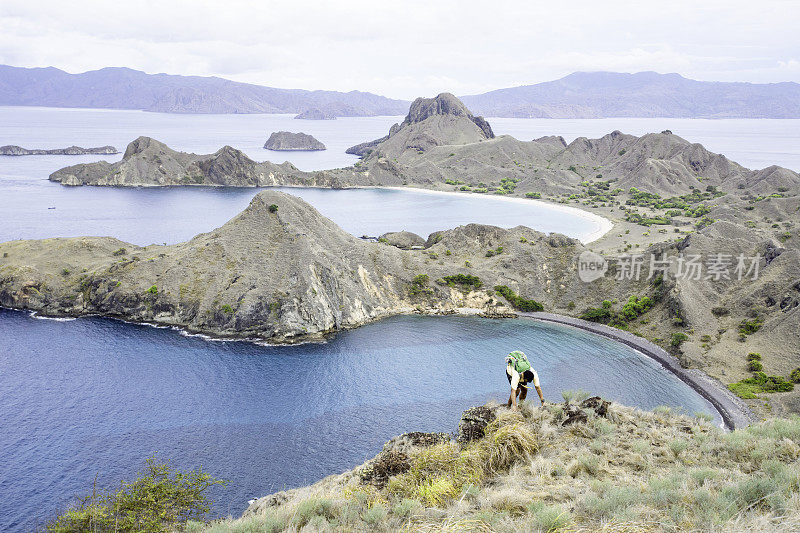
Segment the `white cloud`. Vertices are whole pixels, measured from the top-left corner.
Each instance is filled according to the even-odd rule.
[[[105,66],[126,66],[150,72],[220,76],[278,87],[348,90],[359,89],[404,98],[446,90],[463,94],[553,79],[577,70],[594,70],[678,72],[693,78],[763,82],[800,80],[800,39],[796,38],[800,12],[799,1],[679,0],[668,2],[613,0],[602,2],[584,0],[560,3],[463,0],[388,2],[358,0],[336,3],[310,0],[287,2],[148,0],[107,1],[3,0],[0,4],[0,63],[24,66],[55,66],[73,73]]]

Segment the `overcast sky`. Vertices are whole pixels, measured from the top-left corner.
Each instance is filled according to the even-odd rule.
[[[324,2],[129,0],[0,0],[0,63],[21,66],[54,66],[73,73],[110,66],[125,66],[153,73],[213,75],[282,88],[362,90],[405,99],[447,91],[461,95],[555,79],[574,71],[605,70],[627,72],[647,71],[674,72],[699,80],[770,82],[800,80],[800,0],[547,1],[353,1]]]

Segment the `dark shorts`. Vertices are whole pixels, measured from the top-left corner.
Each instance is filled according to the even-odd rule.
[[[520,374],[520,385],[526,385],[534,381],[534,374],[530,369]],[[512,377],[507,371],[506,373],[507,379],[510,385]]]

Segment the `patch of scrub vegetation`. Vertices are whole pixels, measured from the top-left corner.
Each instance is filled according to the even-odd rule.
[[[152,286],[144,292],[147,294],[157,295],[158,293],[158,289],[156,285],[152,285]]]
[[[282,493],[279,505],[255,505],[243,519],[191,524],[186,530],[199,532],[296,531],[305,526],[316,531],[665,531],[795,531],[800,523],[800,418],[768,420],[727,434],[706,416],[690,417],[665,408],[646,413],[612,403],[604,416],[586,406],[586,420],[564,425],[573,406],[549,404],[540,408],[523,401],[519,412],[493,407],[497,418],[486,427],[484,436],[470,442],[414,446],[403,451],[404,468],[394,472],[380,488],[358,474],[363,467],[308,487]]]
[[[442,279],[444,283],[452,287],[459,286],[463,289],[478,289],[483,286],[483,284],[479,277],[472,275],[460,274],[445,276]]]
[[[485,257],[491,257],[502,254],[504,250],[503,246],[498,246],[497,248],[488,250],[485,255]]]
[[[794,389],[794,384],[790,381],[780,376],[769,376],[761,371],[756,371],[751,378],[744,379],[736,383],[729,384],[728,388],[737,395],[744,399],[754,399],[758,397],[757,394],[764,393],[789,392]]]
[[[526,198],[535,199],[541,199],[541,193],[537,192],[529,192],[525,194]]]
[[[652,308],[655,303],[653,299],[647,296],[640,297],[633,294],[622,307],[618,312],[613,309],[613,302],[609,300],[604,300],[600,308],[588,308],[578,317],[585,320],[607,324],[622,329],[627,329],[630,322],[640,317]]]
[[[514,308],[521,311],[532,312],[542,311],[544,309],[541,303],[532,299],[527,299],[520,296],[507,286],[505,285],[499,285],[494,287],[494,290],[504,297]]]
[[[747,355],[747,369],[753,373],[752,377],[744,379],[738,382],[729,384],[728,387],[734,394],[744,399],[756,399],[758,394],[764,393],[789,392],[793,390],[795,383],[800,383],[800,368],[796,369],[790,375],[787,380],[781,376],[770,376],[763,372],[762,356],[757,352],[752,352]]]
[[[427,286],[430,277],[426,274],[419,274],[413,278],[409,292],[410,296],[416,296],[422,294],[433,294],[433,289]]]
[[[174,531],[190,521],[204,520],[211,507],[211,501],[208,495],[209,489],[216,485],[226,485],[225,481],[216,479],[202,470],[182,471],[172,468],[168,462],[160,462],[153,456],[147,459],[144,471],[132,482],[122,482],[118,491],[96,490],[82,498],[57,517],[48,522],[45,527],[47,532],[62,533],[83,532],[156,533]]]

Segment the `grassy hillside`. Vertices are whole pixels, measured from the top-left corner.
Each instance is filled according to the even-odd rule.
[[[796,531],[800,526],[800,418],[772,419],[746,429],[725,433],[706,418],[681,415],[663,407],[649,413],[614,404],[601,416],[602,409],[578,408],[574,396],[572,402],[540,408],[524,403],[519,413],[495,407],[496,419],[486,427],[484,437],[460,444],[425,435],[392,440],[375,459],[349,472],[331,477],[309,487],[274,494],[254,502],[242,518],[211,523],[189,522],[188,531],[226,532],[287,531],[387,531],[391,530],[438,531]],[[566,419],[582,410],[588,418],[563,425]]]

